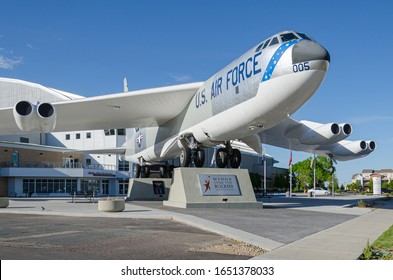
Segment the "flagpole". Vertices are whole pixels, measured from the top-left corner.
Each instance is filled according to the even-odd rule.
[[[290,180],[290,190],[289,197],[292,197],[292,164],[290,167],[290,172],[289,176]]]
[[[314,178],[313,187],[314,191],[313,196],[316,197],[316,160],[315,155],[314,153],[313,168],[313,172]]]
[[[265,149],[263,150],[264,158],[263,156],[264,168],[264,197],[268,196],[267,195],[266,182],[266,150],[265,152],[266,147],[265,145]]]
[[[290,159],[289,163],[290,167],[290,172],[289,176],[290,182],[290,186],[289,197],[292,197],[292,151],[291,149],[290,155]]]

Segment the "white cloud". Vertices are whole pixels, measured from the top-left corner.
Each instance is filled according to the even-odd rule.
[[[191,77],[188,75],[177,75],[169,73],[169,76],[172,78],[177,82],[186,82],[191,80]]]
[[[28,43],[27,45],[26,43],[26,47],[32,49],[33,49],[33,48],[32,44]]]
[[[0,68],[3,69],[11,70],[15,68],[18,65],[23,63],[23,57],[8,58],[0,54]]]

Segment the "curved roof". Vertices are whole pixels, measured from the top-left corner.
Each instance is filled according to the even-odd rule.
[[[29,101],[33,103],[40,102],[48,102],[65,101],[74,99],[85,98],[82,96],[78,95],[54,89],[43,86],[39,84],[29,82],[21,80],[6,78],[0,78],[0,108],[12,107],[19,101],[24,100]]]

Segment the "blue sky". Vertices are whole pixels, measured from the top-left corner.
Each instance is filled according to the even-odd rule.
[[[249,49],[272,34],[289,29],[305,32],[313,37],[331,52],[331,64],[325,80],[317,92],[293,117],[299,120],[305,119],[320,122],[351,122],[354,131],[350,139],[376,140],[378,146],[377,151],[365,158],[337,164],[339,183],[348,183],[352,175],[364,169],[393,168],[392,157],[393,134],[391,129],[393,122],[392,74],[393,56],[391,51],[393,43],[391,14],[393,5],[391,1],[267,1],[204,1],[77,1],[73,0],[61,1],[0,1],[1,6],[0,27],[0,76],[25,80],[85,96],[92,96],[122,91],[122,78],[127,76],[130,90],[205,80]],[[267,146],[267,152],[275,156],[280,162],[278,166],[287,167],[290,151]],[[310,154],[293,152],[294,163],[304,159]]]

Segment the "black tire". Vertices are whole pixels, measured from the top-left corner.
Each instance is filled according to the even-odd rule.
[[[229,160],[231,169],[232,168],[236,168],[235,169],[239,168],[239,167],[241,163],[241,154],[240,150],[236,149],[233,149],[232,152],[232,154]]]
[[[160,166],[159,173],[160,178],[166,178],[167,176],[167,170],[166,166]]]
[[[140,178],[149,178],[150,176],[150,167],[148,166],[145,166],[141,167],[141,174]]]
[[[189,167],[191,162],[191,149],[189,148],[183,148],[180,157],[180,166],[183,167]]]
[[[140,178],[141,174],[141,165],[137,164],[135,164],[134,174],[134,178]]]
[[[145,175],[146,177],[144,178],[149,178],[150,176],[150,166],[145,166]]]
[[[197,168],[203,167],[203,166],[205,162],[205,151],[202,149],[198,149],[196,155],[195,163],[195,167],[199,167]]]
[[[221,148],[217,150],[216,155],[216,161],[217,167],[222,168],[226,168],[228,163],[228,154],[225,148]]]

